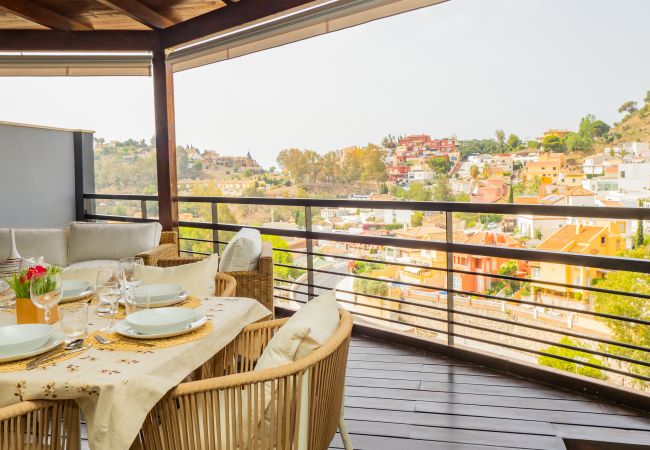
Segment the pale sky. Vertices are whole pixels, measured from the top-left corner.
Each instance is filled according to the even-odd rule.
[[[648,57],[650,0],[452,0],[447,3],[236,59],[175,74],[177,142],[229,154],[243,154],[248,151],[264,166],[274,165],[277,153],[288,146],[323,151],[380,141],[385,134],[427,133],[437,138],[457,134],[460,139],[492,137],[497,127],[530,139],[548,128],[576,128],[582,115],[592,113],[609,123],[620,118],[616,110],[625,100],[641,101],[650,86],[650,61]],[[0,121],[7,121],[96,130],[96,136],[108,139],[149,138],[154,133],[152,83],[148,77],[94,78],[0,78]]]

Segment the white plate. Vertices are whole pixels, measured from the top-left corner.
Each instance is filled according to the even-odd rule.
[[[65,299],[78,296],[82,293],[90,289],[90,284],[88,281],[78,280],[65,280],[62,282],[63,298]]]
[[[0,356],[10,356],[19,353],[32,351],[42,346],[52,335],[53,329],[50,325],[42,324],[19,324],[0,327]]]
[[[79,300],[84,298],[90,295],[95,293],[95,291],[92,287],[87,290],[82,292],[78,295],[69,297],[63,297],[59,303],[62,304]]]
[[[54,332],[48,341],[38,348],[29,352],[21,352],[20,354],[16,354],[8,356],[0,356],[0,363],[15,361],[28,358],[39,355],[53,349],[59,345],[64,341],[64,333],[60,332]]]
[[[163,308],[151,309],[135,312],[126,316],[126,320],[130,327],[141,334],[157,334],[176,331],[185,328],[192,322],[198,319],[197,312],[193,309],[178,307],[167,307]]]
[[[141,286],[135,289],[135,296],[140,297],[145,292],[147,292],[152,303],[162,301],[178,298],[185,289],[182,285],[167,283],[160,284],[150,284]]]
[[[183,329],[167,333],[153,334],[140,334],[133,330],[125,320],[119,321],[113,328],[115,332],[123,336],[136,339],[158,339],[176,336],[191,332],[203,326],[208,320],[206,316],[204,316],[193,322],[187,327]]]
[[[150,301],[150,308],[156,308],[163,307],[172,306],[181,302],[185,300],[189,295],[189,291],[185,290],[177,297],[172,299],[166,300],[162,300]],[[124,305],[124,300],[122,297],[119,301],[119,304]]]

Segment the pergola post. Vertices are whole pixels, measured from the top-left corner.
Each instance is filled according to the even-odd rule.
[[[156,145],[157,175],[159,214],[159,220],[164,230],[175,230],[178,226],[177,175],[175,129],[174,100],[173,75],[171,65],[167,63],[165,49],[161,46],[154,48],[152,62],[153,72]]]

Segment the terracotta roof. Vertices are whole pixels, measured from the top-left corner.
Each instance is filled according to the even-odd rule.
[[[484,231],[475,234],[466,239],[465,243],[468,244],[490,245],[505,246],[511,247],[515,246],[519,247],[520,246],[519,242],[514,239],[511,235],[496,233],[488,231]]]
[[[577,253],[581,253],[585,251],[590,241],[600,233],[602,232],[605,227],[595,226],[580,226],[579,230],[577,225],[565,225],[546,239],[542,241],[537,248],[541,250],[556,251],[561,251]]]
[[[568,196],[593,196],[596,194],[595,193],[584,188],[580,186],[573,186],[565,190],[564,194]]]
[[[538,196],[518,196],[520,197],[515,197],[513,200],[515,204],[539,204],[540,200]]]

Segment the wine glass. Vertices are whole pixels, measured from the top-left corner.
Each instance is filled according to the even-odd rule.
[[[109,326],[101,329],[100,331],[107,332],[113,332],[114,321],[118,306],[118,300],[122,297],[123,293],[118,282],[111,282],[113,281],[105,283],[97,289],[97,294],[100,304],[108,305],[108,311],[110,315],[110,322]]]
[[[116,283],[118,279],[112,267],[104,267],[99,269],[96,276],[95,291],[98,301],[98,305],[96,309],[96,314],[101,317],[107,315],[111,312],[110,309],[110,305],[105,304],[100,297],[99,292],[104,286],[110,283]]]
[[[62,297],[62,281],[60,273],[45,273],[39,276],[35,276],[31,279],[30,286],[30,297],[33,304],[38,308],[44,309],[44,319],[47,324],[50,319],[50,311],[52,307],[58,304]]]
[[[120,271],[120,276],[122,281],[125,288],[136,287],[140,284],[140,280],[136,279],[135,273],[137,265],[143,266],[144,264],[143,258],[139,257],[129,257],[127,258],[121,258],[119,263]]]

